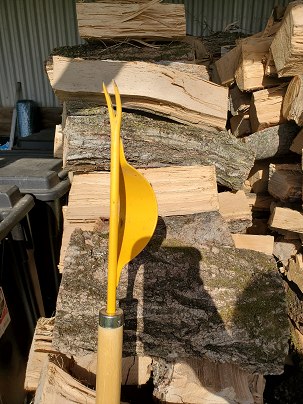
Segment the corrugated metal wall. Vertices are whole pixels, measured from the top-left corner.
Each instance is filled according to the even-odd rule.
[[[13,107],[16,83],[20,80],[22,88],[22,98],[35,100],[39,106],[50,107],[60,105],[53,92],[44,71],[43,64],[53,48],[65,45],[73,45],[81,43],[85,43],[78,35],[77,21],[75,7],[76,0],[0,0],[0,106]],[[244,33],[255,33],[260,31],[264,28],[272,10],[275,5],[287,5],[290,0],[165,0],[165,2],[184,3],[186,11],[187,29],[188,34],[199,36],[208,35],[213,32],[222,30],[230,23],[237,22]]]
[[[52,90],[44,70],[44,62],[54,47],[65,45],[74,45],[80,43],[85,43],[78,34],[75,6],[75,0],[0,0],[0,101],[0,105],[7,107],[14,105],[16,82],[21,81],[22,98],[35,100],[39,106],[51,107],[60,105]]]

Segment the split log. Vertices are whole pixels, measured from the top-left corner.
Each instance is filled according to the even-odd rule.
[[[263,90],[255,92],[252,95],[251,105],[249,111],[249,115],[251,124],[252,132],[257,132],[269,127],[279,125],[286,122],[286,120],[282,114],[282,106],[283,98],[287,89],[285,84],[281,86]]]
[[[235,72],[235,77],[237,85],[241,91],[250,91],[262,88],[276,86],[282,83],[278,78],[269,77],[265,76],[262,60],[268,52],[273,39],[272,37],[266,37],[264,38],[248,38],[241,41],[241,54],[238,66]]]
[[[241,47],[237,46],[230,51],[217,61],[215,62],[214,67],[215,71],[215,75],[212,80],[221,85],[229,87],[235,82],[235,72],[238,65],[241,52]]]
[[[75,379],[60,367],[61,363],[56,363],[56,359],[51,360],[47,358],[44,364],[40,381],[35,396],[34,404],[69,404],[73,403],[84,404],[95,404],[96,398],[96,394],[95,390],[89,388],[84,385]]]
[[[254,193],[267,193],[268,191],[269,168],[269,163],[267,162],[256,162],[253,167],[250,173],[249,172],[248,180],[252,189]]]
[[[239,190],[237,193],[223,192],[218,194],[219,204],[219,211],[220,213],[227,223],[231,233],[245,233],[247,228],[252,225],[252,219],[251,210],[243,190]]]
[[[178,361],[171,366],[167,366],[167,371],[163,378],[158,382],[154,392],[154,396],[159,402],[172,403],[203,404],[207,403],[218,404],[228,404],[245,403],[256,404],[261,402],[266,380],[260,375],[253,375],[240,369],[237,365],[231,364],[226,364],[212,363],[205,359],[187,359],[189,360]]]
[[[232,236],[235,243],[235,247],[241,249],[247,249],[261,252],[272,255],[273,254],[274,242],[274,237],[269,235],[264,235],[242,234],[233,234]]]
[[[139,61],[134,62],[107,60],[93,60],[75,59],[59,56],[53,56],[53,70],[50,79],[54,91],[61,103],[70,100],[80,100],[94,102],[104,105],[106,104],[102,85],[103,81],[107,86],[109,92],[112,96],[115,92],[111,81],[115,81],[121,95],[122,107],[127,108],[138,109],[170,118],[182,123],[194,125],[198,127],[213,127],[219,129],[225,129],[227,114],[227,104],[228,90],[211,82],[185,72],[178,71],[167,66]]]
[[[210,247],[191,241],[180,241],[175,238],[166,238],[162,228],[139,256],[123,269],[117,291],[118,304],[124,309],[125,319],[123,353],[127,356],[135,354],[155,356],[168,361],[173,358],[204,357],[213,362],[233,363],[250,372],[262,374],[282,372],[289,334],[286,312],[284,289],[273,258],[254,251],[220,247],[214,243]],[[66,353],[82,355],[96,350],[97,338],[98,310],[105,305],[106,292],[108,237],[99,233],[91,233],[78,230],[73,233],[67,253],[57,304],[53,343],[53,348]],[[193,224],[194,232],[200,228]]]
[[[275,156],[280,156],[289,152],[292,143],[294,139],[298,133],[300,129],[294,122],[287,122],[287,123],[271,127],[258,132],[251,135],[245,138],[246,145],[250,147],[256,154],[256,160],[264,159]]]
[[[251,93],[246,92],[242,92],[238,87],[237,85],[236,85],[229,88],[229,109],[232,115],[236,115],[241,114],[247,115],[249,112],[249,110],[251,102]]]
[[[254,152],[244,144],[239,142],[232,136],[225,132],[209,131],[196,128],[158,120],[135,114],[122,112],[121,134],[123,141],[126,159],[136,168],[160,167],[175,165],[179,166],[184,165],[215,165],[217,181],[221,184],[236,190],[241,188],[254,162]],[[68,117],[64,131],[64,157],[63,161],[64,169],[77,172],[110,170],[110,128],[107,108],[93,108],[81,103],[78,109],[77,104],[68,103]]]
[[[302,155],[303,143],[303,129],[300,130],[300,131],[293,141],[290,147],[290,149],[291,151],[300,155]]]
[[[198,213],[208,211],[214,211],[219,209],[215,170],[214,166],[201,166],[181,167],[175,166],[173,167],[139,170],[152,186],[156,196],[158,205],[158,212],[160,216],[183,215]],[[75,175],[73,181],[69,196],[69,203],[66,215],[68,221],[94,221],[100,217],[109,219],[110,182],[110,172],[96,172],[87,174]]]
[[[283,100],[283,104],[282,109],[283,117],[288,120],[294,120],[299,126],[303,126],[303,87],[302,82],[303,76],[296,75],[292,79],[289,84],[285,95]],[[302,61],[303,59],[303,53],[302,55]]]
[[[302,185],[303,175],[300,164],[269,164],[269,171],[268,192],[275,198],[283,201],[295,202],[302,199]]]
[[[288,6],[286,10],[280,27],[276,34],[273,42],[271,45],[271,49],[277,71],[279,77],[285,77],[294,76],[298,74],[303,74],[302,60],[303,50],[302,42],[303,30],[302,16],[303,5],[301,1],[293,1]]]
[[[283,238],[285,237],[279,236],[276,240],[274,244],[274,248],[273,255],[285,266],[283,267],[287,266],[289,259],[293,256],[295,256],[302,244],[299,240],[287,240]]]
[[[186,30],[185,9],[183,4],[159,4],[161,0],[146,2],[140,2],[134,3],[116,2],[76,3],[76,7],[79,33],[80,37],[88,41],[137,39],[140,40],[171,40],[186,36]]]
[[[303,216],[301,212],[288,208],[278,207],[277,205],[274,209],[270,217],[269,222],[269,226],[272,228],[285,230],[297,233],[303,233]]]
[[[237,115],[233,116],[230,120],[231,129],[232,133],[236,138],[241,137],[245,135],[253,133],[252,132],[251,126],[250,122],[249,117],[241,114],[242,115]]]
[[[290,281],[295,283],[299,288],[302,293],[303,293],[303,258],[302,254],[296,254],[294,258],[289,259],[288,269],[286,272],[287,279]]]
[[[271,204],[276,201],[271,195],[267,194],[261,194],[249,193],[251,194],[246,194],[247,199],[250,207],[253,212],[256,211],[269,211],[270,209]]]
[[[265,62],[264,72],[266,76],[277,76],[277,70],[275,66],[271,50],[269,50],[269,52],[265,58],[264,64]]]
[[[48,355],[48,354],[57,353],[59,352],[52,350],[52,342],[54,322],[54,317],[52,318],[40,318],[37,323],[32,343],[30,350],[27,366],[25,378],[24,387],[26,391],[36,391],[37,389],[40,376],[43,365]]]

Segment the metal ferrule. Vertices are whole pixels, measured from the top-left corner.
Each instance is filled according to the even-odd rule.
[[[99,315],[99,326],[103,328],[110,329],[120,328],[124,323],[124,317],[123,310],[119,308],[116,310],[115,314],[111,315],[107,313],[106,308],[104,308],[100,310]]]

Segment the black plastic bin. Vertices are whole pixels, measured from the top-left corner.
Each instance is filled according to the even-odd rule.
[[[34,198],[30,195],[22,196],[17,186],[12,186],[1,185],[0,190],[0,280],[1,294],[0,315],[1,319],[0,332],[0,387],[1,403],[24,402],[25,393],[23,388],[22,379],[24,382],[25,367],[37,319],[44,314],[36,267],[32,254],[33,250],[33,244],[28,214],[34,207]],[[4,305],[3,294],[6,302]]]
[[[60,276],[58,268],[63,229],[63,220],[62,207],[66,202],[70,184],[66,171],[62,170],[62,160],[48,157],[48,155],[43,156],[43,153],[18,153],[8,151],[0,154],[0,185],[15,185],[19,188],[22,195],[28,194],[33,196],[35,201],[35,206],[29,213],[30,222],[34,245],[34,255],[38,273],[45,313],[46,317],[50,317],[54,314],[60,281]]]

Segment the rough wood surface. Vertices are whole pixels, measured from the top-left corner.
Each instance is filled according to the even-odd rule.
[[[175,165],[180,166],[201,165],[206,166],[215,165],[217,182],[228,187],[236,190],[241,188],[254,162],[254,152],[244,144],[239,142],[226,132],[209,131],[164,121],[157,120],[144,116],[123,111],[122,116],[121,131],[126,159],[136,168],[161,167]],[[96,108],[82,103],[67,103],[68,115],[67,121],[64,131],[64,157],[63,162],[65,170],[86,172],[100,170],[109,170],[110,164],[110,128],[107,107]]]
[[[246,145],[250,147],[256,154],[256,160],[264,159],[275,156],[280,156],[289,152],[291,144],[298,133],[300,129],[294,122],[287,122],[287,123],[271,127],[258,132],[251,135],[245,138]]]
[[[248,38],[241,41],[241,55],[239,59],[239,63],[235,72],[235,77],[237,85],[241,91],[250,91],[262,88],[279,85],[280,81],[279,79],[265,76],[263,62],[262,64],[262,59],[268,52],[273,39],[272,37],[266,37],[262,38]]]
[[[237,46],[230,51],[217,61],[216,60],[215,65],[217,76],[216,83],[225,86],[231,86],[235,81],[235,72],[238,65],[241,52],[241,47]]]
[[[249,134],[253,133],[252,132],[250,121],[248,116],[246,115],[239,114],[232,117],[231,116],[230,122],[232,134],[237,138]]]
[[[253,167],[250,173],[249,172],[248,180],[253,192],[256,193],[267,193],[268,191],[269,168],[269,163],[270,162],[256,162]]]
[[[78,23],[79,35],[86,40],[91,41],[114,39],[122,39],[156,40],[163,39],[170,40],[186,36],[186,30],[185,9],[183,4],[159,4],[160,1],[152,1],[145,3],[140,2],[134,3],[116,2],[76,3],[76,7]]]
[[[303,175],[302,170],[300,164],[269,164],[269,172],[268,191],[273,197],[283,201],[295,202],[302,200],[302,185]]]
[[[36,391],[37,389],[43,364],[49,353],[57,353],[51,349],[54,323],[54,317],[52,318],[40,318],[37,323],[28,359],[26,372],[24,386],[25,390],[30,391]]]
[[[294,287],[294,284],[288,283],[285,282],[286,290],[287,304],[288,310],[288,314],[293,323],[297,329],[302,335],[303,333],[303,295],[298,288]]]
[[[273,255],[285,266],[287,265],[290,258],[294,256],[295,256],[299,249],[302,245],[301,241],[297,240],[287,240],[282,236],[278,236],[280,237],[277,237],[274,244],[274,248]]]
[[[303,233],[303,216],[301,212],[288,208],[278,206],[274,208],[269,220],[269,225],[270,227],[289,231],[297,233]]]
[[[187,359],[189,360],[178,361],[172,366],[168,367],[168,369],[162,380],[157,383],[157,387],[154,391],[154,396],[161,402],[171,403],[204,404],[234,404],[238,403],[253,404],[260,404],[265,386],[265,379],[260,375],[253,375],[240,369],[237,365],[231,364],[226,364],[212,363],[206,359]]]
[[[212,361],[238,364],[243,369],[261,374],[282,373],[289,332],[287,323],[284,291],[274,259],[265,254],[253,251],[221,247],[214,242],[202,245],[191,237],[202,227],[183,219],[191,230],[189,236],[182,230],[183,239],[165,237],[165,226],[159,229],[147,248],[123,270],[117,292],[118,304],[124,309],[125,320],[123,353],[128,356],[133,354],[154,356],[170,360],[180,357],[205,357]],[[99,234],[78,230],[73,233],[65,260],[65,266],[57,304],[53,343],[54,348],[66,353],[81,354],[96,350],[96,333],[99,309],[105,305],[108,238]],[[176,228],[180,231],[181,226],[176,224]]]
[[[295,283],[299,288],[302,293],[303,293],[303,261],[302,254],[300,253],[298,254],[297,254],[289,260],[288,269],[286,273],[287,279],[290,281]]]
[[[34,404],[70,404],[74,403],[81,404],[95,404],[96,398],[95,391],[87,387],[74,378],[61,368],[61,362],[57,363],[54,358],[55,363],[48,358],[45,361],[42,371],[41,379],[40,379],[37,391],[36,391]]]
[[[287,87],[284,85],[280,85],[282,86],[262,90],[254,92],[252,96],[250,109],[249,110],[249,115],[251,124],[252,132],[257,132],[262,130],[266,128],[282,124],[286,122],[286,120],[282,114],[282,106],[283,98],[285,94]]]
[[[251,226],[252,220],[251,210],[248,203],[247,199],[243,190],[240,190],[236,193],[226,192],[222,192],[218,194],[219,204],[219,211],[220,213],[227,223],[231,233],[245,233],[247,228]]]
[[[247,249],[248,249],[261,252],[272,255],[273,253],[274,241],[274,237],[269,235],[264,235],[242,234],[233,234],[232,236],[235,243],[236,248]]]
[[[171,166],[173,167],[139,170],[151,185],[156,195],[158,206],[158,212],[159,216],[184,215],[197,213],[208,211],[218,210],[219,208],[215,170],[214,166],[195,166],[185,167]],[[69,196],[69,202],[66,215],[68,221],[94,221],[100,217],[109,219],[110,182],[110,172],[96,172],[85,174],[75,175],[73,181]]]
[[[273,57],[278,74],[279,77],[283,77],[294,76],[298,74],[303,74],[303,67],[302,63],[303,49],[302,43],[303,31],[302,14],[303,16],[303,6],[302,1],[293,1],[288,6],[286,10],[280,27],[276,34],[273,42],[271,45],[271,49]]]
[[[195,125],[199,127],[212,127],[224,130],[227,118],[228,96],[228,90],[200,77],[165,66],[157,64],[138,61],[133,62],[108,60],[86,60],[78,58],[70,58],[59,56],[53,56],[53,67],[51,84],[61,103],[68,100],[77,100],[94,101],[106,105],[102,84],[105,83],[110,95],[114,94],[112,81],[115,81],[120,93],[123,107],[137,109],[173,119],[182,123]]]
[[[299,126],[303,126],[303,86],[302,79],[303,81],[303,76],[296,75],[292,79],[289,84],[285,95],[283,100],[282,111],[284,118],[288,120],[294,120]],[[303,53],[302,55],[302,61],[303,59]]]
[[[251,102],[251,93],[247,92],[243,92],[239,89],[237,85],[235,85],[229,88],[229,108],[233,116],[241,113],[246,115],[247,114],[248,114]]]

